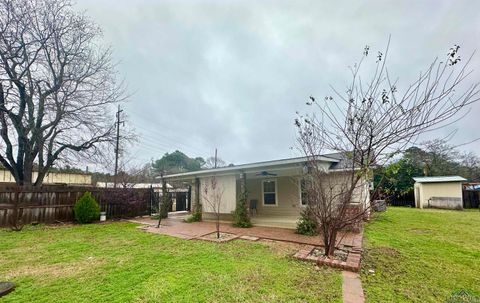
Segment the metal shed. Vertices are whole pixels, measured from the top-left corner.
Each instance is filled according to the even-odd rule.
[[[415,199],[415,204],[417,208],[428,208],[426,207],[434,208],[457,209],[463,209],[462,190],[462,182],[466,182],[466,179],[460,176],[436,176],[434,177],[417,177],[413,178],[415,181],[414,187]]]

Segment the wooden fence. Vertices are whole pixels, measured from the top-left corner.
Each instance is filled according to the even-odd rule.
[[[134,216],[150,214],[150,211],[152,194],[150,189],[116,188],[118,189],[71,186],[53,186],[31,187],[7,186],[0,186],[0,227],[8,227],[17,222],[21,224],[27,224],[35,222],[42,223],[51,223],[61,221],[74,221],[73,207],[78,198],[88,190],[99,204],[102,211],[107,212],[107,218],[133,217]]]
[[[478,190],[463,190],[463,208],[479,208],[480,206],[480,191]]]

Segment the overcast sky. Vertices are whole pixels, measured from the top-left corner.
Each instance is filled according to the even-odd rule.
[[[118,69],[133,96],[124,107],[131,124],[139,134],[139,142],[130,152],[141,162],[159,158],[165,153],[178,149],[192,156],[209,157],[218,147],[219,157],[234,164],[299,156],[298,152],[289,148],[295,145],[294,111],[305,111],[305,102],[311,94],[320,98],[332,94],[329,84],[343,91],[350,78],[348,67],[359,60],[366,44],[375,52],[384,48],[391,33],[392,39],[388,63],[390,72],[399,77],[402,84],[410,83],[436,56],[443,57],[453,44],[461,44],[461,56],[466,57],[480,47],[480,1],[228,1],[78,0],[77,7],[84,10],[103,29],[105,44],[113,46],[116,59],[120,61]],[[460,144],[480,136],[479,128],[480,104],[476,104],[463,120],[453,126],[433,134],[439,137],[455,129],[459,130],[451,140],[451,144]],[[480,78],[480,54],[476,54],[471,66],[475,70],[469,82],[478,82]],[[480,147],[480,142],[462,147],[474,151]]]

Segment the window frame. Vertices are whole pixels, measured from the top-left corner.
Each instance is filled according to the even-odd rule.
[[[304,182],[306,181],[305,178],[301,177],[298,180],[299,196],[299,203],[301,207],[306,207],[307,205],[307,201],[304,205],[303,203],[302,186],[302,182]]]
[[[262,193],[262,206],[267,207],[277,207],[278,205],[278,193],[277,180],[275,179],[265,179],[261,181]],[[275,197],[275,204],[265,204],[265,198],[264,183],[266,182],[274,182],[275,188],[275,193],[274,191]],[[272,192],[265,192],[268,193],[274,193]]]

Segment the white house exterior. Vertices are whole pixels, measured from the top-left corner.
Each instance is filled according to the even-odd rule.
[[[302,210],[306,206],[302,203],[300,182],[308,160],[304,157],[269,161],[212,169],[168,175],[164,177],[169,184],[190,184],[192,188],[192,207],[198,203],[202,205],[203,216],[208,219],[212,212],[205,200],[204,188],[206,183],[210,182],[211,178],[215,176],[217,184],[223,191],[222,201],[220,209],[222,220],[231,220],[238,198],[244,186],[248,192],[248,204],[251,209],[252,221],[255,225],[272,226],[294,228]],[[339,180],[345,173],[345,162],[336,154],[318,157],[320,163],[328,173],[329,181]],[[368,182],[363,182],[359,189],[354,194],[353,204],[369,204],[369,198]]]

